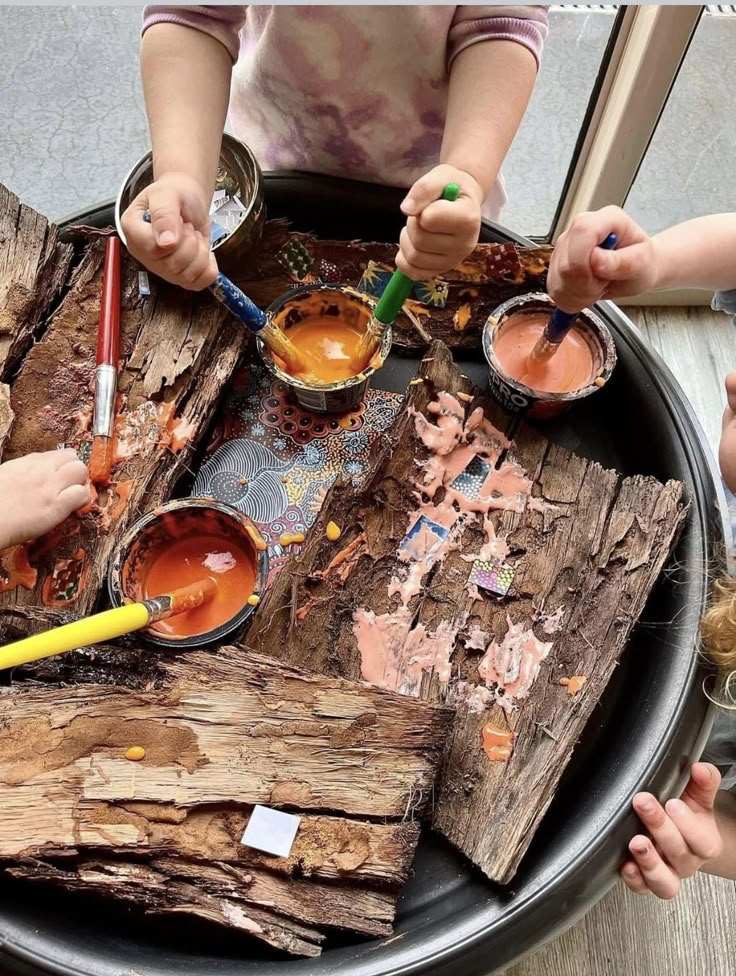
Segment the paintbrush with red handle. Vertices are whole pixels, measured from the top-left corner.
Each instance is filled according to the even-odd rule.
[[[96,365],[93,428],[93,445],[89,465],[90,479],[93,484],[105,485],[109,483],[113,454],[114,429],[120,333],[120,265],[121,243],[115,235],[106,240],[98,334]]]

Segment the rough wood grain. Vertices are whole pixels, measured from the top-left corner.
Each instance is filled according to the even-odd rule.
[[[107,564],[124,531],[139,514],[168,499],[198,439],[209,424],[214,409],[246,345],[247,335],[209,295],[194,295],[151,281],[153,295],[145,300],[138,296],[136,264],[124,259],[122,285],[120,402],[119,429],[131,433],[132,452],[113,467],[113,488],[102,492],[98,505],[86,515],[70,518],[64,525],[29,548],[30,563],[38,572],[36,585],[31,589],[19,587],[0,596],[2,605],[57,605],[81,615],[93,609],[105,577]],[[71,287],[42,340],[29,351],[12,386],[11,401],[16,418],[5,452],[6,458],[86,440],[91,416],[94,362],[100,298],[103,242],[93,242],[75,273]],[[57,603],[52,594],[54,569],[79,556],[83,561],[82,582],[75,598]],[[172,442],[172,432],[184,431],[183,443]]]
[[[17,197],[0,183],[0,379],[7,381],[14,373],[53,303],[57,299],[67,280],[72,254],[72,246],[59,243],[57,228],[35,211],[21,203]]]
[[[495,535],[506,538],[516,575],[509,598],[472,600],[466,588],[471,565],[464,556],[479,552],[484,536],[477,524],[466,525],[459,546],[429,572],[418,596],[410,601],[412,634],[439,634],[442,627],[454,646],[450,699],[459,705],[433,824],[495,881],[509,882],[531,840],[587,720],[604,689],[631,630],[669,554],[686,514],[680,483],[663,485],[651,478],[625,478],[551,444],[535,430],[521,426],[506,458],[521,465],[533,483],[534,510],[491,512]],[[338,544],[328,544],[319,523],[288,573],[277,578],[245,640],[251,648],[277,647],[280,655],[310,668],[357,677],[363,672],[353,627],[355,609],[365,606],[377,615],[395,614],[399,601],[388,593],[390,581],[407,575],[396,551],[417,506],[415,462],[428,456],[416,438],[411,410],[424,413],[437,392],[468,389],[445,347],[436,342],[423,366],[423,382],[409,388],[409,409],[395,423],[388,450],[378,458],[375,473],[363,493],[334,488],[324,507],[321,521],[334,520],[346,530]],[[480,655],[496,641],[499,645],[511,623],[553,647],[527,697],[508,715],[484,688],[481,698],[471,692],[478,684]],[[396,681],[401,690],[434,698],[446,694],[435,673],[425,671],[414,687],[406,678],[413,648],[408,635]],[[490,761],[483,748],[482,727],[487,724],[514,733],[514,750],[507,762]],[[337,551],[355,541],[354,559],[328,571]],[[559,679],[585,675],[583,689],[571,697]],[[497,426],[503,423],[492,405],[477,397],[467,408],[482,404]],[[472,630],[482,645],[468,651],[464,645]],[[557,610],[556,629],[543,630]]]
[[[313,925],[344,928],[375,936],[390,933],[398,890],[408,877],[419,834],[417,818],[427,808],[452,716],[452,710],[339,679],[318,677],[236,648],[224,648],[216,655],[199,651],[165,663],[159,688],[134,692],[107,686],[84,685],[68,689],[17,685],[0,697],[0,798],[5,812],[0,828],[0,859],[24,876],[130,899],[154,912],[185,911],[247,932],[291,953],[317,953],[321,935]],[[302,817],[291,855],[279,859],[243,846],[240,840],[255,802],[290,810]],[[143,763],[127,762],[123,753],[134,743],[147,750]]]
[[[6,384],[0,383],[0,460],[2,459],[6,440],[9,436],[14,420],[14,414],[10,402],[10,387]]]
[[[479,244],[466,262],[441,277],[450,285],[445,308],[438,308],[411,304],[392,327],[395,347],[414,352],[426,349],[433,339],[441,339],[452,349],[479,349],[482,329],[488,316],[500,303],[517,294],[527,291],[544,291],[552,247],[521,248],[514,245]],[[311,279],[357,285],[369,260],[393,269],[397,244],[321,240],[311,235],[289,232],[286,221],[271,221],[266,225],[261,247],[254,257],[232,272],[232,277],[257,304],[264,308],[289,289],[299,284],[278,261],[277,255],[288,241],[299,241],[314,258]],[[460,306],[467,306],[467,313],[454,320]]]

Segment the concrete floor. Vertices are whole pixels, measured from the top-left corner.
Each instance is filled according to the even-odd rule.
[[[0,180],[30,204],[54,219],[114,196],[128,168],[148,147],[148,136],[138,71],[138,42],[142,6],[23,6],[0,6],[0,104],[3,108],[3,124],[0,130]],[[727,178],[736,160],[736,128],[733,124],[733,93],[724,69],[736,47],[736,17],[704,17],[630,198],[630,210],[652,232],[690,215],[736,208],[734,181]],[[549,227],[571,158],[580,125],[614,19],[612,8],[556,8],[550,12],[551,30],[531,107],[512,147],[505,169],[510,199],[503,222],[526,234],[543,235]]]

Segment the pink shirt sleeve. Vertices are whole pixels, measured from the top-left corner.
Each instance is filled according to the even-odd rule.
[[[226,47],[234,64],[237,60],[239,51],[239,33],[246,19],[247,5],[157,5],[144,7],[143,33],[157,23],[172,23],[198,30],[211,36]]]
[[[448,37],[448,67],[461,51],[476,43],[491,40],[505,40],[519,43],[530,51],[539,65],[544,42],[548,32],[548,22],[547,7],[538,5],[486,6],[458,5]]]

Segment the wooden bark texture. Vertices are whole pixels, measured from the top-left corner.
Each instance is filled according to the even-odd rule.
[[[121,361],[118,423],[127,435],[128,455],[115,464],[111,489],[102,491],[97,505],[85,515],[71,517],[63,526],[28,547],[29,564],[38,572],[34,587],[19,586],[0,595],[0,604],[8,609],[18,605],[59,608],[80,616],[91,611],[100,593],[110,556],[127,528],[140,514],[167,500],[186,467],[194,445],[208,426],[217,403],[247,344],[247,335],[211,296],[171,289],[151,276],[151,297],[138,297],[138,266],[129,258],[123,258],[121,309]],[[61,443],[82,443],[89,438],[104,242],[92,242],[74,273],[70,287],[43,337],[29,350],[11,386],[11,405],[16,417],[3,454],[6,459],[55,448]],[[54,571],[63,572],[66,560],[82,560],[80,587],[71,601],[54,596]],[[18,617],[13,622],[20,631],[32,621]],[[17,329],[22,330],[28,319],[20,318]],[[177,444],[177,431],[184,433]]]
[[[0,183],[0,379],[6,382],[13,375],[43,322],[51,306],[58,298],[67,282],[72,256],[72,246],[59,243],[57,228],[36,212],[20,202],[17,196]]]
[[[555,792],[561,776],[671,550],[687,512],[680,484],[641,477],[624,478],[553,444],[532,428],[521,426],[507,456],[527,470],[540,511],[498,511],[491,514],[496,533],[506,537],[516,575],[508,598],[472,600],[465,587],[472,565],[462,556],[478,552],[485,537],[476,523],[465,527],[460,549],[432,567],[418,596],[410,602],[413,629],[436,635],[442,625],[455,637],[450,688],[441,688],[434,672],[423,673],[421,695],[455,701],[458,708],[434,815],[434,825],[492,879],[506,884],[513,876]],[[428,455],[416,437],[411,409],[424,413],[439,391],[467,393],[468,387],[444,345],[434,343],[421,369],[422,382],[409,387],[408,408],[400,415],[366,489],[357,493],[340,485],[331,490],[318,523],[300,553],[274,583],[244,640],[250,649],[269,652],[308,669],[360,678],[361,660],[353,629],[353,613],[362,606],[379,615],[397,611],[398,599],[387,592],[390,581],[407,573],[396,553],[417,504],[417,462]],[[504,637],[510,621],[530,629],[538,639],[554,644],[529,694],[510,715],[496,704],[474,713],[468,705],[468,685],[477,686],[480,649],[465,649],[470,629],[484,633],[483,647]],[[514,734],[514,751],[508,762],[490,761],[483,748],[482,727],[488,723]],[[482,397],[476,397],[466,410],[482,404],[490,421],[502,428],[508,422]],[[587,679],[579,693],[570,696],[559,679],[582,675]],[[328,542],[322,529],[331,519],[344,529],[338,543]],[[337,553],[355,543],[351,558],[328,570]],[[559,629],[550,634],[543,627],[558,609]]]
[[[499,304],[517,294],[545,290],[547,269],[553,248],[547,246],[524,248],[511,244],[496,245],[479,244],[469,258],[442,278],[449,285],[447,303],[443,309],[409,302],[393,327],[394,347],[411,352],[424,351],[433,339],[441,339],[452,349],[478,350],[483,327],[488,317]],[[315,260],[309,279],[357,285],[368,262],[372,260],[393,270],[397,246],[393,244],[321,240],[311,235],[289,232],[286,221],[269,221],[266,226],[261,247],[257,254],[243,262],[242,268],[231,271],[232,277],[259,306],[265,308],[286,291],[300,284],[278,260],[279,251],[289,242],[299,241]]]
[[[338,927],[375,935],[390,933],[398,890],[409,874],[419,832],[417,818],[426,810],[453,713],[448,708],[338,679],[315,676],[236,648],[222,648],[218,654],[196,652],[165,664],[162,687],[142,693],[92,684],[68,689],[16,685],[0,697],[0,786],[4,815],[0,830],[0,859],[24,876],[127,898],[157,912],[187,911],[249,933],[291,953],[314,954],[323,936],[314,926]],[[239,843],[255,803],[292,810],[303,819],[290,855],[282,859],[263,854]],[[138,764],[124,759],[128,746],[143,745],[146,758]]]

